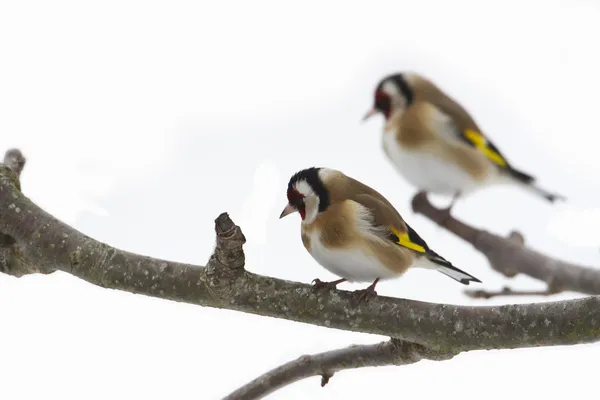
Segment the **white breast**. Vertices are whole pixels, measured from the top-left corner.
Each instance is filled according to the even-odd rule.
[[[311,235],[311,255],[318,263],[332,273],[338,276],[346,279],[350,282],[372,282],[376,279],[384,280],[393,278],[401,275],[387,268],[380,262],[378,258],[359,249],[357,250],[332,250],[324,247],[320,240],[320,232],[315,230]]]
[[[392,162],[398,171],[407,181],[420,190],[443,195],[453,195],[458,192],[465,193],[471,191],[477,184],[468,173],[464,171],[454,164],[446,161],[437,156],[425,152],[412,149],[405,149],[398,143],[395,137],[395,131],[391,129],[383,132],[383,147],[388,157]]]

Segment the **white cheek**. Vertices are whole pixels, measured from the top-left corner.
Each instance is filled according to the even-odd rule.
[[[309,197],[314,194],[311,187],[310,186],[307,182],[303,181],[298,181],[294,186],[297,191],[305,197]]]
[[[305,210],[306,214],[305,218],[303,222],[309,224],[313,222],[317,216],[320,202],[318,197],[312,196],[304,199],[305,203]]]
[[[396,86],[390,81],[388,81],[383,84],[382,88],[383,92],[387,94],[392,99],[396,99],[401,97],[401,95],[398,90]]]

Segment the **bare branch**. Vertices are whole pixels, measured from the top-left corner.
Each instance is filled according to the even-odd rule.
[[[600,295],[600,269],[582,266],[549,257],[525,246],[523,236],[517,232],[511,232],[508,238],[503,238],[494,234],[470,226],[456,219],[443,210],[438,209],[429,202],[425,193],[420,192],[412,199],[412,207],[415,212],[422,214],[437,224],[473,245],[479,251],[486,256],[492,268],[507,277],[513,277],[520,273],[530,276],[547,284],[550,289],[536,293],[532,293],[546,296],[565,291],[572,291],[587,294]],[[506,294],[507,293],[495,293],[490,297]],[[490,298],[483,295],[483,290],[480,298]],[[472,296],[473,292],[467,292]]]
[[[222,400],[253,400],[260,399],[281,388],[303,379],[313,376],[322,376],[321,386],[325,385],[336,372],[347,369],[393,365],[399,366],[416,363],[422,359],[443,360],[452,358],[457,353],[447,352],[433,352],[420,345],[399,340],[391,339],[392,340],[371,345],[357,345],[313,355],[305,355],[265,373],[227,396]]]
[[[47,273],[49,272],[29,263],[23,258],[14,238],[0,231],[0,272],[19,277],[26,274],[37,273]],[[0,169],[3,177],[7,180],[7,185],[11,186],[13,190],[21,191],[20,176],[25,166],[26,158],[19,149],[12,148],[6,151],[3,161],[0,165]],[[8,207],[16,207],[13,204]]]
[[[568,301],[487,307],[473,307],[436,304],[379,296],[358,306],[354,305],[352,292],[341,290],[316,293],[310,285],[253,274],[244,270],[243,235],[225,213],[216,220],[217,243],[206,267],[161,260],[124,251],[92,239],[50,215],[33,203],[16,188],[5,168],[0,168],[0,231],[14,238],[20,257],[26,264],[46,273],[55,270],[66,272],[99,286],[205,306],[229,309],[345,330],[383,335],[421,344],[430,348],[456,351],[586,343],[600,340],[600,299],[593,297]]]
[[[420,212],[473,245],[485,254],[494,268],[507,276],[514,276],[520,272],[527,273],[531,270],[534,277],[543,276],[548,285],[547,289],[517,291],[505,286],[501,291],[469,290],[464,292],[471,297],[487,299],[498,296],[526,296],[531,295],[548,296],[561,292],[565,282],[572,282],[575,277],[591,273],[596,274],[595,270],[557,261],[525,248],[523,235],[513,231],[506,240],[471,227],[451,217],[446,210],[436,209],[428,200],[424,193],[419,193],[413,200],[413,210]],[[282,387],[311,376],[322,375],[322,386],[326,384],[334,373],[344,369],[358,368],[367,366],[402,365],[413,363],[425,358],[433,359],[431,349],[417,344],[394,339],[377,345],[355,346],[310,356],[305,356],[276,368],[266,373],[240,388],[225,398],[230,400],[239,399],[259,399]],[[563,275],[553,269],[568,267],[571,280],[565,279],[559,282]],[[435,359],[452,358],[457,352],[449,351],[446,353],[438,352]]]
[[[19,178],[25,166],[26,162],[26,158],[20,150],[15,148],[12,148],[6,151],[5,156],[3,162],[8,168],[10,168],[17,178]]]
[[[472,298],[478,298],[489,299],[494,297],[505,296],[548,296],[560,293],[560,291],[553,290],[549,288],[541,290],[514,290],[509,287],[505,287],[501,290],[497,291],[475,290],[465,290],[465,294]]]
[[[206,267],[161,260],[124,251],[92,239],[45,212],[21,193],[15,173],[4,165],[0,165],[0,230],[2,234],[0,260],[1,271],[16,276],[32,273],[50,273],[56,270],[71,274],[99,286],[204,306],[228,309],[345,330],[389,336],[395,338],[390,344],[356,347],[309,357],[305,363],[297,362],[270,372],[267,380],[259,378],[253,385],[258,394],[273,390],[265,382],[283,385],[306,376],[321,375],[323,386],[335,372],[343,369],[374,365],[402,365],[422,358],[445,359],[464,351],[484,349],[503,349],[558,345],[570,345],[600,341],[600,297],[590,297],[568,301],[485,307],[472,307],[430,303],[380,296],[356,306],[352,292],[337,289],[318,293],[310,285],[257,275],[246,271],[243,248],[246,238],[225,212],[215,220],[216,245]],[[523,247],[515,235],[512,240],[502,239],[449,218],[445,223],[455,227],[463,237],[467,237],[498,266],[512,265],[519,260],[519,272],[536,273],[535,261],[546,263],[541,271],[547,275],[547,258]],[[521,253],[519,258],[501,252],[512,249]],[[358,358],[348,364],[348,354]],[[500,250],[488,248],[500,243]]]

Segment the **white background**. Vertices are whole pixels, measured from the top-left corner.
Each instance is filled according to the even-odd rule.
[[[600,224],[600,125],[598,121],[600,4],[591,0],[447,1],[282,2],[118,1],[1,1],[0,6],[0,148],[21,147],[29,161],[22,178],[23,191],[40,206],[90,236],[125,250],[173,260],[205,264],[214,244],[213,219],[226,210],[246,233],[247,268],[252,272],[304,282],[334,278],[313,261],[300,243],[298,216],[278,220],[290,174],[313,165],[336,168],[382,191],[435,250],[482,280],[484,289],[499,289],[506,283],[473,248],[410,211],[409,201],[414,191],[393,169],[381,150],[381,116],[361,125],[360,120],[373,102],[373,89],[383,74],[410,69],[428,76],[470,110],[485,131],[516,166],[538,177],[540,185],[567,195],[569,203],[551,205],[517,188],[495,187],[456,204],[455,216],[501,235],[520,229],[530,246],[551,255],[585,265],[598,266],[600,255],[597,232]],[[178,303],[99,288],[63,273],[48,276],[0,277],[0,399],[217,399],[269,369],[299,356],[358,343],[375,343],[385,338]],[[405,398],[419,396],[471,399],[505,399],[510,396],[553,399],[581,397],[597,389],[598,344],[567,347],[471,352],[445,362],[424,361],[411,366],[362,369],[338,373],[324,389],[314,377],[275,393],[269,399]],[[378,284],[379,294],[432,302],[479,305],[550,300],[534,298],[470,300],[461,293],[464,287],[435,272],[414,270],[398,280]],[[518,289],[543,288],[542,284],[523,276],[507,283]],[[555,296],[552,300],[576,297],[572,293]],[[435,198],[437,205],[446,205],[449,199]],[[365,285],[340,285],[352,290]]]

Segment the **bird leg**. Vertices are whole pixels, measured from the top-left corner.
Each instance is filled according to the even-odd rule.
[[[451,218],[451,211],[459,197],[460,197],[460,192],[456,192],[452,197],[452,199],[450,205],[446,208],[440,210],[439,212],[440,218],[440,222],[442,222],[442,225],[447,220]]]
[[[326,289],[324,290],[330,290],[334,288],[339,284],[346,281],[346,279],[344,278],[333,281],[328,282],[324,282],[320,280],[317,278],[312,281],[314,290]]]
[[[377,296],[377,292],[375,291],[375,287],[378,282],[381,278],[377,278],[371,285],[364,289],[354,291],[354,294],[358,296],[357,299],[357,305],[370,298]]]

